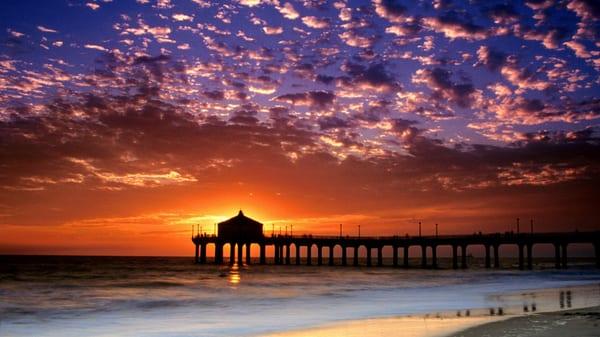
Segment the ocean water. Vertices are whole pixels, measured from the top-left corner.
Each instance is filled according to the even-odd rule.
[[[256,336],[350,320],[408,315],[487,315],[501,311],[505,315],[600,305],[600,271],[593,267],[576,267],[565,270],[536,270],[532,271],[504,270],[437,270],[311,266],[232,266],[194,265],[189,258],[2,256],[0,260],[0,336]]]

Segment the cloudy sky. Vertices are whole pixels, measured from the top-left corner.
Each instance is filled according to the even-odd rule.
[[[237,213],[238,209],[266,224],[266,229],[294,224],[294,233],[334,234],[342,223],[347,234],[354,234],[359,223],[363,235],[414,234],[420,220],[427,235],[439,222],[441,234],[512,231],[516,217],[542,231],[598,229],[600,81],[600,6],[593,0],[477,1],[330,1],[244,0],[227,2],[188,0],[7,1],[0,5],[0,253],[121,254],[189,254],[192,223],[212,234],[213,224]]]

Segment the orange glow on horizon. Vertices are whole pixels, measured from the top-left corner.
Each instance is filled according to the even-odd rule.
[[[343,235],[357,235],[359,224],[363,236],[394,235],[417,235],[417,222],[422,221],[424,235],[433,235],[435,222],[439,224],[439,234],[467,234],[475,232],[503,232],[514,229],[514,219],[522,214],[531,214],[536,220],[536,230],[543,231],[560,230],[564,229],[564,219],[571,217],[586,225],[584,215],[564,213],[556,206],[558,214],[548,210],[539,198],[530,202],[503,196],[492,196],[481,200],[474,198],[440,198],[434,193],[423,193],[414,197],[390,194],[378,199],[357,190],[355,194],[341,191],[345,188],[355,189],[341,181],[340,192],[325,185],[289,180],[286,186],[266,182],[260,183],[223,182],[205,187],[196,185],[161,188],[149,191],[103,192],[98,196],[67,189],[52,191],[42,204],[33,203],[23,210],[24,215],[4,223],[0,243],[0,253],[9,254],[123,255],[191,256],[192,248],[190,240],[193,226],[201,225],[203,233],[213,234],[217,223],[236,215],[240,209],[248,216],[264,224],[263,230],[265,234],[285,232],[285,227],[294,234],[339,235],[339,224],[343,224]],[[85,207],[76,202],[79,197],[88,199],[94,207]],[[590,229],[593,223],[586,223]]]

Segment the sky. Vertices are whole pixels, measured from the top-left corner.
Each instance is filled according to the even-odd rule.
[[[193,224],[212,235],[215,223],[235,215],[240,210],[265,224],[265,232],[293,227],[294,234],[337,234],[341,223],[346,234],[379,235],[415,235],[422,221],[424,234],[432,234],[438,222],[440,234],[516,231],[516,218],[540,231],[599,230],[597,201],[600,184],[600,4],[593,0],[479,1],[330,1],[242,0],[238,1],[170,0],[24,1],[4,0],[0,5],[0,253],[35,254],[156,255],[189,255],[193,248],[190,239]]]

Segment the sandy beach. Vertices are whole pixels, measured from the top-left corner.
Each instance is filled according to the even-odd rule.
[[[493,322],[469,328],[461,332],[454,334],[450,334],[451,337],[503,337],[508,336],[531,337],[595,337],[600,336],[600,306],[588,308],[537,314],[510,318],[506,320]]]

